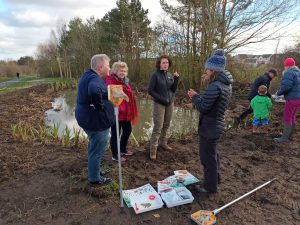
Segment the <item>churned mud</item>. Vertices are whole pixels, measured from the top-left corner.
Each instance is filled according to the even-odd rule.
[[[300,132],[294,136],[294,141],[284,144],[276,144],[272,138],[280,134],[281,128],[282,104],[274,104],[270,135],[252,135],[250,125],[229,129],[221,139],[218,146],[221,162],[222,181],[216,194],[208,196],[196,194],[190,186],[195,198],[194,203],[172,208],[164,208],[137,215],[125,206],[123,211],[119,209],[120,200],[115,186],[109,189],[90,187],[86,182],[87,148],[84,144],[77,148],[66,148],[57,142],[44,144],[34,141],[23,142],[13,139],[11,132],[11,125],[23,121],[34,127],[44,123],[45,111],[50,108],[55,94],[46,90],[46,86],[39,86],[0,96],[0,224],[69,224],[73,225],[86,224],[107,224],[118,225],[145,224],[174,225],[193,224],[189,215],[200,209],[212,210],[218,208],[276,176],[279,180],[217,214],[217,224],[273,224],[300,224]],[[202,178],[202,170],[199,159],[197,134],[187,136],[178,140],[171,138],[170,145],[175,149],[171,152],[159,151],[157,161],[153,162],[148,159],[147,143],[141,146],[131,146],[136,154],[128,158],[123,167],[125,188],[132,189],[150,182],[154,187],[157,180],[161,180],[173,174],[174,169],[187,169],[198,178]],[[108,148],[103,161],[104,166],[112,168],[111,177],[118,182],[118,171],[117,164],[111,161],[111,154]],[[243,107],[238,97],[233,96],[233,101],[229,112],[232,116],[237,115]],[[180,102],[188,104],[186,99]],[[160,214],[158,218],[152,214]]]

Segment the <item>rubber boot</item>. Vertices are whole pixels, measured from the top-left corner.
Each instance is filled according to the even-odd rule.
[[[159,145],[158,148],[161,148],[166,151],[171,151],[172,149],[173,148],[166,144],[163,145]]]
[[[289,139],[292,140],[293,140],[293,137],[296,131],[296,124],[292,124],[292,129]]]
[[[254,134],[258,134],[259,133],[258,130],[258,126],[253,125],[252,130],[253,135]]]
[[[269,126],[268,125],[264,125],[263,128],[263,133],[267,135],[269,132]]]
[[[292,132],[292,125],[286,124],[284,124],[283,132],[282,136],[278,138],[274,138],[275,141],[278,142],[282,143],[284,142],[288,142]]]
[[[154,150],[152,151],[150,151],[150,159],[152,160],[156,160],[156,152],[158,151]]]

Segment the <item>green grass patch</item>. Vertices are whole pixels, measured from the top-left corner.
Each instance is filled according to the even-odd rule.
[[[116,196],[114,195],[118,194],[119,186],[117,182],[113,180],[109,185],[106,185],[100,188],[99,193],[99,197],[105,197]]]
[[[59,78],[50,78],[38,77],[34,75],[30,75],[32,76],[23,76],[19,79],[21,80],[16,80],[16,82],[11,82],[13,83],[7,84],[9,85],[0,89],[0,95],[8,93],[19,89],[28,88],[34,86],[36,86],[42,84],[48,84],[52,82],[56,82],[62,80]]]
[[[0,77],[0,83],[3,82],[14,79],[14,77]]]

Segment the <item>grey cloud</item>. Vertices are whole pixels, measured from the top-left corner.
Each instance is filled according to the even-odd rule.
[[[4,0],[5,8],[1,10],[0,23],[0,59],[17,59],[22,56],[27,55],[34,55],[38,44],[45,42],[50,36],[51,29],[55,30],[59,23],[66,22],[77,16],[83,19],[94,15],[97,18],[101,18],[111,8],[115,7],[115,0],[72,0]]]
[[[50,26],[53,24],[53,20],[54,18],[50,19],[52,18],[47,14],[44,14],[45,19],[44,17],[43,19],[39,18],[42,14],[43,15],[41,11],[40,13],[35,15],[34,13],[30,15],[27,14],[27,16],[24,12],[18,13],[17,12],[19,11],[10,11],[12,12],[8,12],[2,13],[2,17],[0,20],[3,23],[8,26],[17,27],[39,27]]]
[[[94,0],[54,0],[46,0],[42,1],[38,0],[26,0],[28,1],[20,0],[5,0],[10,7],[8,7],[8,11],[5,11],[1,13],[0,21],[8,26],[21,27],[42,27],[46,26],[51,27],[55,26],[55,23],[58,19],[63,18],[67,20],[74,18],[76,13],[80,16],[80,12],[86,11],[99,8],[99,13],[105,9],[107,9],[108,5],[112,6],[109,1],[105,2],[101,1],[101,2]],[[102,16],[104,16],[105,12]]]
[[[49,28],[27,28],[23,27],[25,28],[15,28],[13,31],[6,34],[5,37],[1,36],[0,39],[0,59],[7,58],[12,58],[16,59],[22,56],[27,55],[34,55],[37,44],[40,43],[45,42],[45,36],[48,36],[48,38],[50,33]]]
[[[106,8],[110,6],[110,5],[109,1],[100,0],[5,0],[3,1],[10,5],[19,6],[23,6],[21,7],[28,6],[40,7],[44,8],[46,7],[61,8],[67,8],[71,10],[80,8],[85,7],[104,7]]]

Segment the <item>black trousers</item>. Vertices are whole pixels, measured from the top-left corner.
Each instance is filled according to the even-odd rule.
[[[126,149],[130,135],[132,131],[132,126],[130,121],[119,121],[119,134],[121,134],[120,143],[120,152],[122,153],[126,153],[127,151]],[[117,140],[116,128],[116,124],[114,124],[111,128],[111,135],[110,144],[112,153],[112,157],[116,158],[118,157]]]
[[[244,120],[247,116],[253,113],[253,110],[249,104],[249,108],[242,112],[242,113],[239,117],[240,121]]]
[[[204,187],[207,191],[212,192],[216,192],[217,190],[217,186],[220,179],[219,170],[220,163],[219,160],[219,156],[216,148],[218,139],[208,139],[202,136],[200,136],[200,150],[199,148],[200,156],[200,160],[204,168]]]

